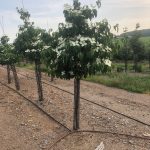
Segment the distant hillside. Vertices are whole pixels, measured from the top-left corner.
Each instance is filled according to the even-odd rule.
[[[141,34],[142,37],[145,37],[150,36],[150,29],[142,29],[144,30],[139,30]],[[132,32],[127,32],[128,36],[130,36],[134,35],[135,31],[130,31]],[[120,35],[121,36],[125,35],[124,34],[124,33]]]

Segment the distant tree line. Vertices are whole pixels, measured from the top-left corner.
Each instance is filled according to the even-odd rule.
[[[124,28],[124,33],[120,36],[117,38],[119,46],[119,48],[115,51],[114,52],[112,57],[113,61],[117,61],[124,62],[124,69],[118,68],[118,71],[123,71],[123,69],[126,73],[128,70],[128,61],[133,62],[133,70],[136,72],[141,72],[141,67],[140,62],[145,60],[149,62],[149,70],[150,68],[150,41],[145,44],[141,39],[142,35],[140,30],[138,30],[140,26],[139,24],[136,24],[136,26],[135,30],[132,35],[127,32],[127,28]]]

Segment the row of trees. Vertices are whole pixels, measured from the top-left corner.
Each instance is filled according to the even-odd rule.
[[[99,8],[101,4],[99,0],[97,0],[95,6],[90,6],[86,5],[82,6],[79,0],[73,0],[73,6],[65,4],[64,13],[66,23],[60,23],[56,32],[43,30],[43,29],[35,27],[33,22],[30,21],[30,16],[29,12],[23,9],[16,9],[20,15],[20,19],[23,21],[23,25],[19,26],[19,31],[17,37],[14,41],[13,45],[8,44],[8,40],[4,45],[1,39],[0,58],[0,64],[7,65],[8,70],[10,65],[13,71],[16,65],[13,65],[17,62],[19,57],[27,59],[35,63],[35,73],[37,84],[39,100],[41,103],[44,99],[43,94],[41,78],[41,63],[46,65],[48,69],[48,73],[53,77],[65,79],[74,79],[74,110],[73,129],[75,130],[79,129],[79,121],[80,99],[80,80],[87,77],[89,75],[95,74],[96,72],[100,72],[104,73],[110,70],[111,64],[110,60],[112,51],[115,45],[114,39],[114,35],[110,31],[110,26],[106,19],[100,22],[92,22],[93,19],[97,17],[97,7]],[[3,36],[2,39],[7,38],[7,36]],[[7,57],[2,57],[5,55]],[[8,71],[8,75],[10,74]]]
[[[145,46],[143,42],[141,40],[141,35],[139,30],[137,29],[141,26],[138,24],[136,24],[135,32],[134,32],[133,36],[128,36],[127,29],[128,28],[124,28],[124,35],[123,33],[121,37],[119,37],[120,48],[116,51],[114,51],[113,55],[113,59],[114,61],[119,60],[124,62],[124,69],[126,73],[128,69],[128,61],[133,61],[133,68],[137,73],[139,70],[139,66],[138,64],[143,60],[148,60],[149,62],[149,69],[150,67],[150,45]]]

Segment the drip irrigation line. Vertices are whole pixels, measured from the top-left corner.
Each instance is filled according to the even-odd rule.
[[[51,145],[50,148],[51,149],[62,140],[66,138],[76,132],[73,132],[75,131],[71,132],[65,135],[60,138],[55,142],[53,142],[55,143]]]
[[[58,139],[55,143],[50,146],[50,149],[54,148],[60,141],[61,143],[61,139],[62,140],[73,134],[78,133],[92,133],[96,134],[97,133],[104,134],[108,134],[111,135],[109,134],[116,136],[124,136],[124,137],[137,139],[150,141],[150,137],[141,136],[135,135],[126,134],[122,133],[113,132],[105,131],[100,131],[86,130],[77,130],[79,131],[74,131],[67,134]]]
[[[27,101],[29,102],[37,108],[44,114],[48,117],[59,125],[63,127],[70,132],[71,132],[71,130],[63,124],[61,123],[49,114],[44,110],[37,104],[35,103],[31,100],[27,98],[22,94],[9,86],[5,84],[0,81],[0,83],[4,86],[8,88],[17,94],[22,97]]]
[[[83,133],[96,133],[107,134],[111,134],[117,136],[125,136],[126,137],[139,139],[146,140],[150,140],[150,137],[146,136],[142,136],[127,134],[114,132],[106,131],[100,131],[86,130],[79,130],[76,132]]]

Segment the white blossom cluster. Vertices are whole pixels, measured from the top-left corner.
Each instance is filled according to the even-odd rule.
[[[63,77],[65,75],[65,71],[62,71],[61,74]],[[74,75],[73,71],[69,71],[70,76],[71,75]]]
[[[65,75],[65,71],[62,71],[61,74],[62,76]]]
[[[41,52],[41,50],[37,48],[34,47],[38,47],[38,45],[42,42],[40,38],[41,36],[41,34],[39,34],[36,38],[36,40],[35,41],[31,43],[31,46],[35,48],[29,49],[28,49],[24,52],[29,53]],[[47,49],[49,47],[46,46],[42,49]]]
[[[112,62],[108,59],[104,59],[102,60],[99,58],[96,59],[96,64],[98,65],[103,63],[108,66],[111,67]]]
[[[98,65],[102,63],[101,59],[100,58],[96,58],[96,64]]]
[[[71,23],[66,23],[65,26],[65,28],[72,28],[73,24]]]
[[[54,49],[51,50],[55,52],[56,52],[57,56],[57,58],[61,56],[61,53],[65,51],[64,47],[62,46],[64,45],[60,45],[60,46]]]
[[[60,57],[62,52],[65,51],[65,40],[61,37],[58,38],[59,44],[57,47],[58,48],[53,49],[53,47],[51,50],[57,53],[57,58]]]
[[[98,42],[96,42],[95,38],[84,37],[80,35],[78,36],[74,39],[70,39],[69,42],[70,46],[73,47],[84,47],[88,45],[90,43],[94,48],[92,49],[96,52],[102,51],[104,52],[108,52],[108,53],[112,51],[112,49],[110,47],[106,46],[106,47],[102,44]],[[65,38],[64,40],[61,36],[59,39],[58,37],[59,42],[59,45],[55,51],[59,54],[58,55],[59,57],[61,53],[59,52],[62,51],[64,48],[65,50]]]
[[[84,37],[80,35],[76,37],[78,38],[77,39],[81,41],[79,42],[83,42],[88,41],[92,44],[90,45],[96,44],[95,38]]]
[[[59,44],[60,45],[64,44],[62,45],[64,45],[65,41],[66,40],[61,37],[58,38]]]
[[[33,42],[30,44],[35,47],[39,45],[42,41],[41,40],[41,33],[36,37],[37,39]]]
[[[71,41],[70,39],[69,44],[70,42],[70,46],[75,47],[79,47],[80,46],[79,41]]]
[[[104,52],[110,53],[112,50],[110,47],[106,46],[106,47],[102,44],[98,42],[96,44],[96,48],[94,50],[95,52],[99,52],[99,50],[100,50]]]
[[[51,47],[49,46],[43,46],[43,49],[47,49]]]
[[[94,38],[84,37],[80,35],[76,37],[76,40],[71,40],[69,41],[70,45],[70,46],[77,47],[75,46],[80,47],[84,47],[88,45],[88,42],[92,43],[90,44],[92,45],[96,44],[96,42]]]
[[[41,43],[41,40],[38,39],[37,41],[31,43],[31,45],[35,47],[36,46]]]
[[[82,10],[76,10],[72,9],[71,12],[76,16],[82,15]]]
[[[59,51],[58,48],[52,50],[55,51],[57,53],[57,57],[60,57],[62,52],[63,51]]]
[[[107,45],[105,49],[107,52],[111,52],[113,50],[109,47]]]
[[[29,53],[40,52],[42,50],[36,49],[38,50],[34,49],[28,49],[24,52]]]
[[[105,59],[104,62],[106,66],[107,64],[107,66],[111,67],[112,62],[108,59]]]

